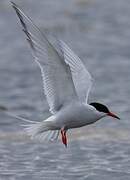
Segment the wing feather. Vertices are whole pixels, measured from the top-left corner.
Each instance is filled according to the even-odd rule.
[[[65,103],[74,99],[77,98],[74,85],[72,79],[70,67],[66,64],[53,46],[49,41],[43,32],[41,32],[39,28],[35,25],[31,19],[27,16],[24,13],[16,4],[12,2],[12,6],[15,10],[18,16],[23,28],[23,32],[24,32],[32,50],[32,53],[34,57],[35,62],[37,63],[40,68],[42,76],[43,82],[44,92],[46,96],[49,106],[50,106],[50,110],[53,114],[59,110]]]
[[[83,63],[77,55],[70,49],[66,43],[60,40],[59,43],[61,46],[61,48],[63,52],[65,61],[70,67],[72,73],[72,77],[75,87],[77,94],[81,101],[87,103],[89,93],[92,85],[92,81],[93,81],[91,76],[90,74]]]

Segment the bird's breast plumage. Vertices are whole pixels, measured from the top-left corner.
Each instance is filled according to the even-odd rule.
[[[71,104],[64,107],[56,114],[56,124],[62,128],[63,127],[65,127],[67,129],[73,128],[77,128],[83,126],[96,122],[99,118],[99,117],[96,113],[91,106],[87,105],[77,102],[73,103],[71,103]]]

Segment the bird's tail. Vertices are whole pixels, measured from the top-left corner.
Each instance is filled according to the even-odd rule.
[[[50,122],[45,120],[41,122],[31,123],[26,125],[25,130],[29,136],[33,139],[35,139],[39,141],[54,141],[58,139],[59,131],[60,130],[51,130],[50,123]]]
[[[51,128],[53,117],[53,116],[49,118],[46,120],[40,122],[36,121],[33,121],[22,117],[14,114],[8,111],[9,110],[2,106],[0,106],[0,111],[4,111],[8,116],[12,117],[27,123],[28,124],[23,124],[21,125],[25,127],[24,129],[26,132],[31,138],[32,139],[36,139],[40,141],[44,141],[45,140],[49,141],[53,141],[58,139],[59,131],[60,130],[50,130],[53,128]]]

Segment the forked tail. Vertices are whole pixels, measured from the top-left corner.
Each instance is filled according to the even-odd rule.
[[[53,117],[51,117],[50,116],[49,121],[45,120],[41,122],[33,121],[16,115],[8,111],[9,110],[2,106],[0,106],[0,111],[1,111],[5,112],[8,116],[12,117],[27,123],[27,124],[21,125],[25,127],[25,131],[32,139],[36,139],[40,141],[44,141],[45,140],[49,141],[53,141],[58,139],[59,131],[60,130],[51,130],[51,121]]]
[[[29,136],[33,139],[35,139],[39,141],[43,141],[45,140],[49,141],[53,141],[58,139],[59,131],[60,130],[50,130],[50,122],[49,122],[45,120],[45,121],[40,122],[33,124],[35,123],[33,123],[26,125],[25,130]]]

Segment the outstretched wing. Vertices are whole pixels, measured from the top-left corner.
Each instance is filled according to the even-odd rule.
[[[38,65],[40,67],[43,80],[43,84],[44,90],[48,103],[49,104],[51,113],[55,113],[57,111],[67,102],[72,100],[73,99],[77,98],[77,97],[71,75],[70,67],[65,63],[56,50],[48,40],[46,37],[40,30],[32,21],[29,17],[25,15],[23,11],[14,3],[12,1],[12,5],[16,12],[18,16],[23,27],[23,30],[26,36],[32,50],[32,51],[35,61]]]
[[[64,57],[65,61],[70,67],[72,75],[72,77],[75,87],[77,94],[81,101],[87,103],[88,97],[92,84],[92,78],[90,74],[83,63],[77,55],[68,47],[66,43],[60,40],[59,43],[63,52]]]

